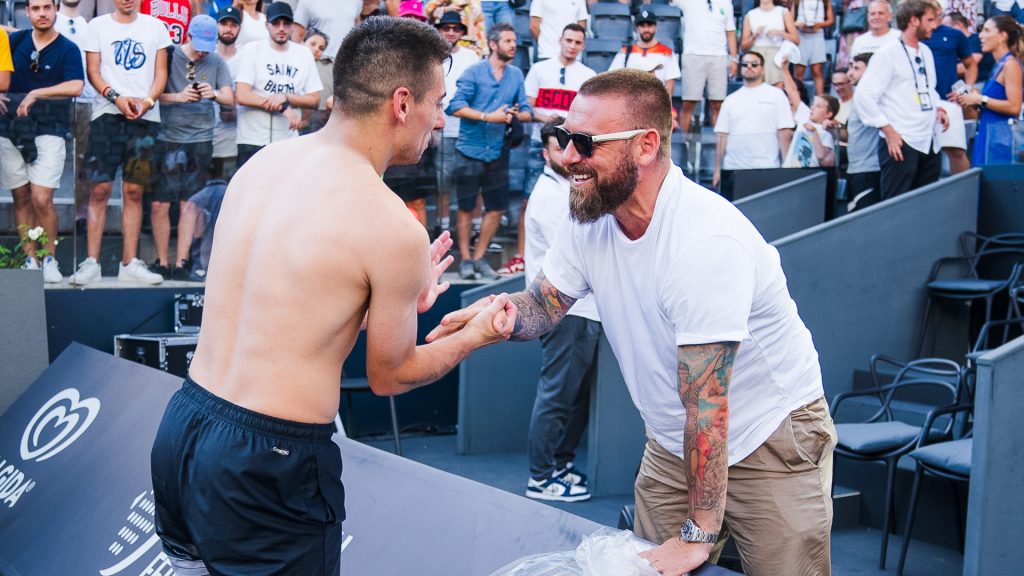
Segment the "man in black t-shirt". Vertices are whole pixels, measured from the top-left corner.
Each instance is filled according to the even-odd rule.
[[[58,33],[53,27],[57,9],[55,0],[28,0],[27,13],[33,29],[13,33],[9,38],[15,70],[12,74],[9,93],[10,99],[0,122],[0,185],[11,190],[14,203],[16,224],[33,228],[40,225],[45,230],[48,242],[45,248],[49,253],[40,264],[36,259],[35,243],[26,242],[26,268],[42,267],[45,283],[60,283],[63,279],[54,255],[57,232],[57,217],[53,202],[53,191],[59,187],[65,163],[66,151],[64,135],[68,133],[71,116],[71,98],[81,94],[84,84],[81,54],[75,43]]]

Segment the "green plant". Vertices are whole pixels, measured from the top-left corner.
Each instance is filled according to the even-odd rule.
[[[35,243],[34,256],[41,262],[47,256],[53,255],[46,247],[49,241],[47,234],[41,226],[31,228],[23,224],[18,226],[19,232],[19,241],[12,249],[0,244],[0,269],[11,269],[21,267],[25,261],[24,247],[26,243]]]

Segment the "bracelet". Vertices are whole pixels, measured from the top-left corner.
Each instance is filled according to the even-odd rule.
[[[155,102],[152,98],[147,96],[143,101],[145,103],[151,108],[155,107]]]
[[[481,112],[481,114],[480,121],[485,122],[487,122],[486,118],[487,114],[483,112]]]
[[[116,101],[120,94],[115,90],[112,87],[108,86],[103,96],[111,103],[116,105]]]

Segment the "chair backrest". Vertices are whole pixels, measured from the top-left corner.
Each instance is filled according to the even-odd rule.
[[[988,278],[1007,277],[1007,273],[1019,262],[1024,261],[1024,233],[1006,233],[988,237],[970,231],[966,231],[960,234],[961,253],[967,258],[971,277],[975,278],[984,277]]]
[[[623,43],[624,42],[602,38],[595,38],[587,41],[582,58],[583,63],[594,70],[599,73],[607,71],[616,54],[622,49]]]
[[[672,48],[678,52],[682,31],[682,15],[680,9],[673,5],[662,5],[655,4],[645,7],[649,12],[654,15],[657,20],[657,28],[656,37],[658,41]]]
[[[633,26],[629,6],[616,3],[596,3],[590,7],[591,19],[591,29],[597,38],[609,39],[620,41],[632,37]]]
[[[941,358],[925,358],[904,363],[885,356],[877,355],[871,358],[870,369],[877,388],[885,391],[878,396],[882,406],[868,421],[895,420],[894,410],[899,402],[908,401],[935,406],[953,405],[960,397],[960,392],[963,379],[963,369],[954,361]],[[882,364],[897,368],[894,379],[887,384],[882,382]],[[952,423],[946,422],[947,427]]]

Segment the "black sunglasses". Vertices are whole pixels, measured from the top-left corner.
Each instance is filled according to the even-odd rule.
[[[917,72],[923,76],[927,76],[925,68],[923,64],[920,56],[915,56],[915,61],[918,66]]]
[[[755,68],[760,67],[763,65],[759,62],[753,61],[744,61],[746,62],[741,62],[741,67],[746,68]]]
[[[565,77],[566,72],[566,68],[564,66],[560,68],[560,77],[559,81],[561,85],[565,85],[566,75]]]
[[[32,60],[30,66],[33,73],[38,73],[40,68],[40,61],[39,63],[40,56],[40,52],[36,50],[33,50],[30,56]]]
[[[594,144],[611,141],[629,140],[647,131],[649,129],[641,129],[598,135],[592,135],[581,133],[571,133],[560,126],[555,128],[555,134],[556,140],[560,148],[565,150],[571,141],[577,152],[584,157],[589,157],[593,155]]]
[[[711,0],[707,0],[707,4],[709,12],[713,12],[712,2]]]
[[[190,82],[195,81],[196,77],[196,68],[195,63],[191,61],[186,61],[186,79]]]

